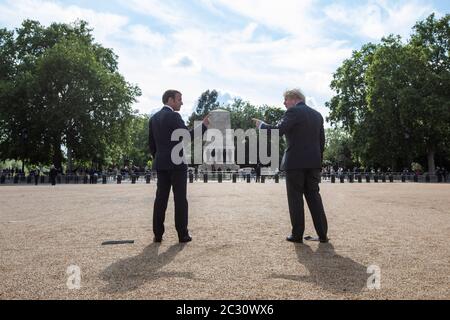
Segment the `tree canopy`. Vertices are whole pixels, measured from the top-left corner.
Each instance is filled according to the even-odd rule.
[[[337,93],[327,104],[331,111],[329,119],[333,125],[344,129],[354,141],[353,148],[354,157],[367,165],[377,165],[395,168],[409,167],[414,160],[426,155],[430,173],[435,171],[435,152],[448,152],[450,135],[450,73],[449,47],[450,32],[450,14],[438,20],[432,15],[424,21],[416,24],[411,40],[405,42],[398,36],[384,37],[379,44],[366,44],[342,64],[335,74],[330,87]]]
[[[95,43],[87,23],[82,21],[71,24],[53,24],[46,28],[36,21],[26,20],[16,31],[0,30],[0,70],[2,70],[0,81],[0,159],[20,159],[32,163],[52,163],[61,168],[65,151],[69,164],[73,161],[92,163],[102,165],[111,154],[126,148],[127,134],[134,115],[132,105],[141,93],[137,86],[129,84],[118,71],[117,57],[112,50]]]

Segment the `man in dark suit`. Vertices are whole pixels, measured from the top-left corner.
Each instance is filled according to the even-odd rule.
[[[50,171],[49,175],[51,184],[53,185],[51,186],[55,186],[56,184],[56,180],[58,173],[58,171],[54,165],[52,165]]]
[[[321,180],[321,173],[323,154],[325,146],[324,120],[320,113],[306,105],[304,93],[297,89],[285,92],[285,105],[287,110],[279,126],[271,126],[258,119],[254,119],[258,129],[279,130],[280,137],[285,135],[287,140],[287,149],[283,159],[281,169],[286,171],[286,179],[289,208],[292,226],[292,235],[286,239],[291,242],[303,243],[303,238],[305,226],[304,217],[304,207],[303,194],[308,204],[319,239],[323,244],[328,242],[327,234],[328,230],[327,220],[324,209],[320,192],[319,184]]]
[[[153,220],[154,242],[158,243],[162,242],[163,235],[165,231],[164,227],[165,215],[171,188],[173,188],[175,207],[175,223],[180,243],[186,243],[192,241],[188,229],[188,202],[186,197],[187,187],[187,163],[175,164],[172,158],[172,151],[181,141],[172,141],[172,135],[175,130],[182,129],[188,130],[179,113],[180,109],[183,104],[181,92],[170,90],[163,94],[164,107],[150,119],[149,128],[149,143],[150,149],[153,159],[153,170],[157,171],[157,189],[154,207]],[[203,134],[207,129],[209,122],[208,117],[203,120],[202,129]],[[190,130],[191,138],[194,134],[194,130]]]

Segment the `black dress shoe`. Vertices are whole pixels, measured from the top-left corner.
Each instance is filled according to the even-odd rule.
[[[155,237],[153,241],[155,243],[161,243],[162,241],[162,237]]]
[[[329,239],[328,238],[326,239],[320,239],[320,243],[326,244],[329,243]]]
[[[182,243],[187,243],[192,241],[192,237],[188,235],[188,236],[183,237],[179,239],[179,242]]]
[[[286,240],[290,242],[302,244],[303,242],[303,240],[304,239],[295,237],[292,235],[288,237],[287,238]]]

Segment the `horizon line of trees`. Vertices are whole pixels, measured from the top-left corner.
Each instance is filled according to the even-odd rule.
[[[413,28],[411,38],[405,42],[398,36],[391,35],[382,39],[379,44],[367,43],[359,50],[353,52],[352,56],[343,62],[334,75],[331,87],[337,94],[326,104],[330,111],[329,119],[336,131],[332,138],[339,141],[348,163],[374,167],[389,167],[394,170],[409,168],[413,162],[426,163],[428,172],[434,173],[436,169],[436,161],[442,166],[449,165],[450,142],[450,14],[438,19],[432,14],[423,21],[418,22]]]
[[[84,21],[67,24],[54,23],[47,27],[34,20],[25,20],[20,27],[12,31],[0,28],[0,162],[13,159],[22,161],[24,165],[44,165],[53,164],[59,168],[96,167],[120,166],[129,163],[144,167],[151,161],[148,145],[148,128],[150,115],[139,114],[131,108],[141,94],[139,86],[128,83],[118,71],[118,57],[113,51],[94,42],[92,31]],[[448,166],[450,151],[450,14],[438,20],[433,14],[426,19],[415,24],[410,41],[405,42],[398,36],[389,35],[378,44],[368,43],[341,64],[333,76],[331,87],[336,93],[326,105],[330,110],[329,120],[333,127],[327,130],[327,145],[324,164],[348,168],[358,167],[389,168],[399,170],[410,167],[412,163],[428,163],[428,171],[434,172],[436,165]],[[188,127],[218,108],[230,111],[232,127],[246,130],[255,127],[251,118],[259,118],[274,124],[282,119],[285,110],[267,105],[257,106],[238,98],[227,104],[219,104],[217,90],[208,90],[200,95],[196,108],[188,120]],[[286,149],[285,141],[280,139],[280,158]]]
[[[132,105],[141,94],[139,87],[128,83],[118,71],[118,56],[111,50],[93,41],[92,30],[85,21],[78,21],[72,24],[54,23],[47,27],[42,26],[38,21],[25,20],[20,27],[14,30],[0,29],[0,162],[9,159],[21,160],[24,166],[34,164],[53,164],[60,169],[65,161],[68,167],[102,165],[108,162],[118,161],[129,152],[132,145],[130,140],[136,127],[142,126],[138,115],[132,109]]]

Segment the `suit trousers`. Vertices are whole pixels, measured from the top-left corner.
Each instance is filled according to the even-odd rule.
[[[156,238],[162,237],[165,231],[164,224],[168,202],[171,189],[173,188],[175,207],[175,225],[179,238],[183,238],[189,234],[188,227],[188,212],[187,189],[187,171],[181,170],[183,171],[157,171],[157,189],[156,198],[154,203],[153,222],[153,230]]]
[[[290,170],[286,171],[286,182],[290,216],[293,229],[292,234],[295,238],[302,239],[304,235],[305,227],[304,204],[303,196],[305,196],[309,209],[311,213],[315,229],[320,239],[327,239],[328,225],[320,193],[321,169],[299,169],[297,170]]]

